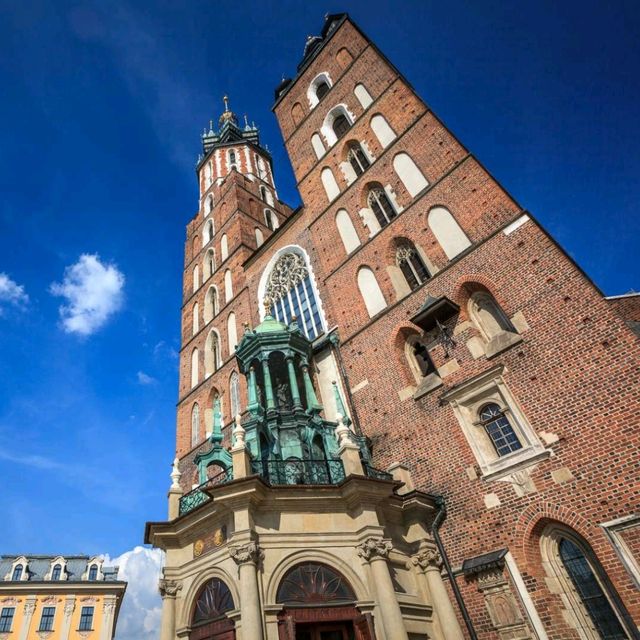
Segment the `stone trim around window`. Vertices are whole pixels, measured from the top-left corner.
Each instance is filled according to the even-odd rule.
[[[636,513],[603,523],[600,525],[604,530],[615,549],[621,561],[627,570],[635,584],[640,590],[640,558],[636,557],[625,539],[624,535],[625,531],[630,531],[636,529],[640,529],[640,514]]]
[[[458,385],[443,395],[442,399],[449,402],[479,465],[484,480],[496,480],[519,469],[530,465],[549,456],[551,452],[546,449],[529,423],[503,378],[504,365],[499,365],[479,375]],[[486,403],[495,403],[499,405],[508,419],[522,446],[522,448],[499,457],[491,440],[478,421],[478,413]]]

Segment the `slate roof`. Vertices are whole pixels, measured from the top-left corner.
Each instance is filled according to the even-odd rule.
[[[52,560],[62,556],[46,555],[25,555],[28,561],[27,572],[29,581],[33,582],[44,581],[46,574],[50,571]],[[66,563],[66,582],[80,582],[84,573],[87,571],[87,566],[92,557],[87,555],[70,555],[64,556]],[[17,555],[2,555],[0,558],[0,584],[11,582],[11,580],[4,581],[5,576],[10,572],[14,561],[23,556]],[[103,565],[101,569],[105,582],[112,582],[117,581],[118,567],[107,567]]]

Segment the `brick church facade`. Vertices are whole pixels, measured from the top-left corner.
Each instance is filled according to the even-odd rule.
[[[254,126],[239,122],[227,103],[218,125],[203,134],[203,153],[198,164],[200,207],[186,229],[177,439],[167,522],[147,522],[146,541],[165,549],[162,639],[186,638],[423,640],[427,638],[538,639],[640,638],[639,344],[640,296],[605,297],[539,224],[511,197],[441,122],[394,67],[346,14],[327,16],[320,36],[309,38],[295,78],[279,84],[274,107],[303,203],[295,211],[278,199],[271,158]]]

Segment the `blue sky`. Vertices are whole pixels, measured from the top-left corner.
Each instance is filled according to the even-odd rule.
[[[2,472],[0,552],[125,554],[142,541],[144,520],[165,517],[169,467],[173,453],[184,227],[198,206],[194,166],[201,129],[222,110],[221,97],[227,91],[234,109],[256,121],[274,157],[279,195],[294,206],[299,201],[272,107],[274,89],[284,75],[293,75],[307,35],[319,32],[324,13],[348,10],[439,116],[521,204],[532,212],[608,295],[640,288],[639,244],[640,140],[640,9],[636,2],[387,2],[371,0],[346,3],[300,2],[52,2],[0,0],[0,281],[0,467]]]

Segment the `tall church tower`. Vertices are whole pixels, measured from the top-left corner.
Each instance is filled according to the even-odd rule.
[[[177,453],[180,458],[212,433],[214,418],[214,407],[221,425],[226,428],[240,410],[240,381],[235,370],[234,355],[243,323],[250,320],[253,303],[249,298],[242,265],[290,215],[291,209],[278,200],[274,180],[271,157],[267,149],[261,145],[258,128],[245,122],[241,127],[225,95],[223,111],[215,131],[212,121],[202,135],[202,152],[197,165],[199,188],[199,210],[187,226],[183,283],[182,325],[177,433]]]
[[[637,511],[640,438],[638,386],[640,295],[604,298],[587,276],[453,135],[405,79],[346,14],[328,15],[319,35],[308,39],[294,77],[277,86],[274,107],[303,203],[295,212],[277,199],[270,157],[255,126],[239,124],[227,101],[218,123],[204,132],[197,174],[200,186],[199,210],[187,226],[176,449],[167,522],[148,522],[144,540],[166,551],[161,640],[420,640],[637,639],[640,620],[640,516]]]

